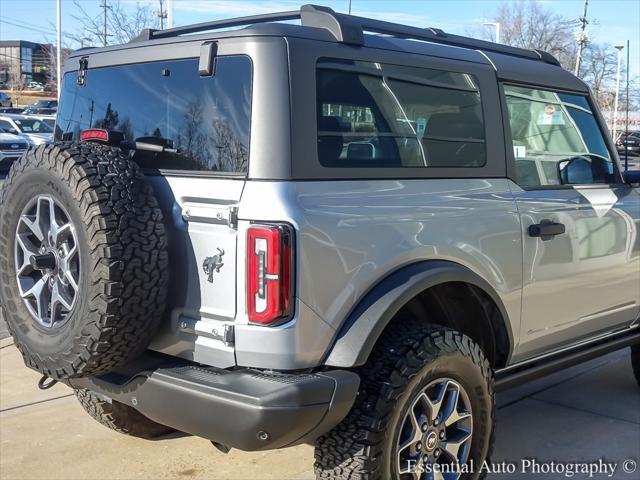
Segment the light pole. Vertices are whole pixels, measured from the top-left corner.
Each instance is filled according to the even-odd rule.
[[[168,27],[169,29],[173,28],[174,24],[173,16],[174,12],[173,0],[167,0],[167,21]]]
[[[62,59],[61,51],[62,47],[61,42],[61,0],[57,0],[56,5],[56,87],[58,100],[60,99],[62,78],[61,77],[62,68],[61,63],[61,57]]]
[[[611,132],[612,130],[612,137],[615,141],[615,137],[617,118],[619,99],[620,76],[621,74],[621,61],[623,45],[615,45],[614,47],[617,51],[617,63],[616,86],[613,117]]]
[[[491,26],[495,27],[495,43],[500,43],[500,23],[498,22],[486,22],[482,24],[485,26]]]

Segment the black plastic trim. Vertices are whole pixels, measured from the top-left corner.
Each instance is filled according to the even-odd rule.
[[[496,390],[505,390],[581,363],[615,351],[636,344],[640,344],[640,331],[635,330],[630,333],[626,332],[614,338],[606,338],[561,352],[555,355],[547,356],[538,360],[534,359],[496,372]]]
[[[147,351],[140,359],[121,370],[102,377],[91,377],[66,380],[74,388],[86,388],[135,408],[149,419],[183,432],[209,439],[227,447],[250,451],[275,449],[310,441],[334,427],[346,416],[356,398],[360,377],[354,372],[337,370],[324,372],[292,374],[249,369],[227,370],[204,366]]]
[[[384,329],[399,310],[410,300],[423,291],[433,286],[449,282],[466,282],[479,288],[492,298],[500,311],[509,341],[509,353],[506,359],[510,358],[514,342],[507,312],[499,296],[485,280],[467,268],[454,262],[433,260],[415,263],[402,268],[388,276],[368,292],[349,315],[336,336],[335,343],[331,346],[324,362],[328,366],[344,368],[351,368],[365,364],[373,348]]]

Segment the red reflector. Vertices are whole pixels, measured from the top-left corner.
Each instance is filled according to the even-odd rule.
[[[292,304],[293,284],[292,280],[293,250],[292,246],[293,236],[291,227],[287,225],[254,225],[247,230],[247,277],[246,281],[247,289],[247,310],[249,321],[254,323],[267,324],[288,319],[292,312]]]
[[[80,141],[98,141],[109,142],[109,133],[107,130],[99,129],[89,129],[83,130],[80,134]]]

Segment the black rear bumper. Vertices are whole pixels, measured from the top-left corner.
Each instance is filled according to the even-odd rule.
[[[71,379],[66,382],[74,388],[86,388],[133,407],[147,417],[161,424],[235,448],[248,451],[281,448],[310,441],[334,427],[347,415],[355,399],[359,384],[359,375],[349,371],[337,370],[318,373],[272,373],[251,369],[227,370],[198,366],[188,362],[172,359],[152,353],[148,353],[139,360],[122,371],[99,377]]]

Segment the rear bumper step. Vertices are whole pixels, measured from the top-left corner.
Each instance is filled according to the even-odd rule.
[[[71,379],[66,382],[74,388],[86,388],[131,406],[155,422],[234,448],[250,451],[280,448],[311,441],[335,426],[347,415],[355,399],[359,384],[359,376],[353,372],[340,370],[317,373],[285,374],[246,369],[232,371],[199,366],[147,352],[137,363],[128,366],[126,371],[112,373],[106,376]]]

